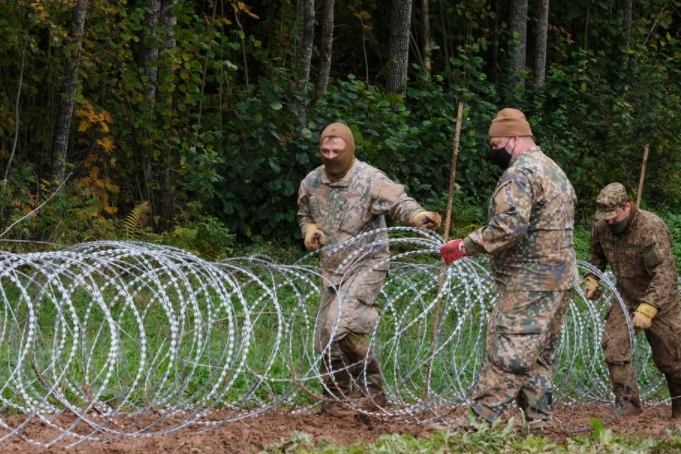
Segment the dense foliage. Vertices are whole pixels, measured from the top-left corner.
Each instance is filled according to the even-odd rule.
[[[526,83],[518,86],[507,79],[511,45],[519,36],[509,33],[509,6],[486,0],[430,2],[431,73],[427,73],[417,38],[410,50],[409,78],[401,94],[389,94],[383,88],[391,63],[387,56],[391,2],[376,0],[336,1],[334,48],[328,91],[318,94],[312,87],[319,54],[313,53],[309,91],[299,89],[295,48],[300,39],[297,5],[291,2],[204,0],[45,0],[7,0],[0,4],[0,197],[0,230],[4,239],[62,244],[130,235],[129,225],[146,220],[138,208],[148,207],[150,220],[134,229],[135,237],[154,237],[218,258],[239,238],[255,242],[288,241],[300,236],[295,221],[297,184],[318,163],[318,134],[329,121],[346,121],[355,132],[359,156],[407,186],[409,193],[430,209],[445,209],[458,102],[465,103],[456,179],[454,221],[460,226],[483,221],[486,200],[499,174],[486,160],[488,123],[497,110],[508,105],[522,109],[530,120],[538,143],[565,168],[579,195],[579,221],[590,222],[595,195],[608,181],[622,181],[636,198],[644,148],[650,147],[642,205],[662,212],[681,209],[681,135],[679,131],[681,1],[635,2],[630,23],[620,3],[589,0],[550,5],[546,81],[534,87],[532,58],[540,49],[528,44]],[[73,65],[78,66],[78,84],[66,158],[55,155],[55,124]],[[87,7],[84,35],[79,44],[72,30],[78,5]],[[413,3],[412,34],[420,37],[424,23],[419,4]],[[153,4],[161,4],[166,22],[152,22]],[[533,37],[536,5],[530,4],[529,37]],[[69,169],[64,179],[55,178],[57,163]]]

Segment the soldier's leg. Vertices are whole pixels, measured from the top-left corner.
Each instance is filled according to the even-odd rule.
[[[315,351],[321,353],[320,366],[320,375],[323,387],[322,413],[328,413],[335,405],[338,400],[346,399],[351,392],[352,380],[347,359],[343,355],[338,343],[338,332],[344,332],[339,310],[339,299],[335,287],[327,287],[324,291],[317,315],[314,340]]]
[[[350,327],[350,333],[339,342],[339,347],[348,360],[354,366],[350,369],[355,385],[355,396],[359,398],[364,397],[370,397],[378,405],[385,406],[385,397],[383,391],[382,375],[379,363],[371,349],[368,336],[375,328],[378,315],[375,305],[376,299],[385,278],[385,273],[381,273],[369,282],[363,282],[359,285],[352,286],[346,294],[346,302],[353,305],[355,316],[355,325]]]
[[[552,412],[551,408],[553,385],[552,366],[555,359],[557,343],[561,332],[564,319],[566,315],[568,306],[573,296],[573,290],[566,291],[544,292],[545,303],[541,304],[548,315],[548,323],[545,329],[546,335],[541,352],[536,363],[529,373],[529,377],[520,390],[518,398],[518,404],[523,411],[527,420],[551,420]]]
[[[508,405],[516,399],[522,386],[527,382],[531,369],[535,366],[542,351],[547,334],[548,317],[554,313],[543,306],[548,303],[544,297],[546,292],[530,292],[513,291],[500,293],[498,302],[491,315],[486,338],[486,352],[487,360],[480,373],[475,392],[472,397],[471,409],[478,415],[491,422],[504,412]]]
[[[655,318],[650,328],[645,331],[647,339],[651,347],[654,362],[659,370],[664,374],[667,381],[671,400],[672,418],[675,419],[681,418],[681,316],[677,311],[664,313]]]
[[[681,419],[681,377],[675,375],[665,374],[666,379],[668,384],[668,388],[670,393],[671,405],[671,419]]]
[[[366,335],[350,333],[343,340],[338,343],[344,354],[353,365],[350,371],[355,385],[351,397],[358,399],[364,399],[369,406],[386,406],[386,399],[383,390],[383,383],[381,371],[379,363],[370,347],[369,341]]]
[[[631,346],[631,333],[627,325],[628,311],[625,315],[618,301],[614,301],[608,313],[601,341],[601,345],[604,350],[606,364],[608,368],[615,398],[615,416],[628,416],[642,413],[638,387],[635,380],[635,373],[631,361],[632,357]]]
[[[349,363],[342,353],[336,341],[329,349],[322,354],[320,372],[323,384],[323,395],[324,399],[322,403],[321,413],[329,413],[338,401],[347,399],[350,395],[352,388],[352,377],[349,368]]]

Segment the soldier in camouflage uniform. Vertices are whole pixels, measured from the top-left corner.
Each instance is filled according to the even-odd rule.
[[[320,148],[323,165],[310,172],[301,183],[299,188],[297,217],[307,250],[321,249],[319,253],[322,266],[322,299],[317,315],[314,340],[315,351],[322,354],[321,368],[325,391],[322,413],[329,412],[339,399],[368,399],[370,404],[385,405],[380,367],[371,349],[367,336],[375,329],[378,317],[375,301],[387,274],[389,252],[387,244],[387,231],[356,237],[361,234],[386,228],[385,216],[389,215],[403,224],[437,230],[442,219],[439,214],[426,211],[413,199],[407,196],[402,186],[393,182],[381,171],[355,158],[354,136],[346,125],[335,122],[323,130],[320,139]],[[333,249],[344,243],[350,245],[337,251]]]
[[[490,316],[486,336],[486,361],[481,370],[471,402],[472,419],[491,423],[515,400],[528,421],[546,421],[552,418],[552,364],[555,358],[556,345],[569,302],[578,283],[578,276],[573,242],[575,191],[562,169],[533,142],[530,126],[522,112],[508,108],[500,111],[492,122],[489,132],[492,162],[505,169],[491,198],[487,224],[465,238],[451,241],[442,246],[441,254],[447,264],[467,256],[489,253],[491,270],[499,294],[498,301]]]
[[[650,345],[655,366],[665,375],[672,400],[672,418],[681,418],[681,311],[679,303],[678,276],[671,248],[671,235],[663,221],[655,214],[637,208],[630,200],[623,185],[619,183],[611,183],[601,191],[596,201],[597,209],[596,214],[597,222],[593,225],[588,262],[603,272],[608,264],[617,280],[616,287],[623,300],[627,313],[623,313],[619,302],[613,299],[607,318],[601,343],[605,353],[605,361],[608,367],[615,397],[615,416],[637,415],[641,413],[641,404],[632,366],[632,352],[627,318],[631,318],[631,325],[637,330],[644,330],[646,338]],[[590,272],[585,277],[585,297],[596,301],[601,295],[598,278]]]

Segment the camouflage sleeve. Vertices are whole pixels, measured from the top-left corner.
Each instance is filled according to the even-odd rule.
[[[309,192],[305,180],[303,180],[299,186],[297,203],[298,205],[297,220],[302,233],[304,234],[306,227],[314,222],[311,212],[309,197]]]
[[[420,204],[406,194],[402,185],[395,183],[385,176],[372,182],[371,189],[372,200],[371,209],[372,214],[379,215],[387,215],[405,225],[412,225],[412,220],[415,214],[423,210]]]
[[[669,295],[674,294],[678,286],[678,277],[675,266],[670,235],[665,226],[659,226],[654,233],[654,234],[644,240],[642,253],[644,265],[647,271],[652,278],[650,284],[646,290],[643,299],[647,303],[661,309],[660,304],[669,300]]]
[[[599,231],[597,223],[592,226],[590,242],[588,253],[588,262],[602,272],[605,270],[607,265],[608,265],[608,261],[603,251],[601,244]]]
[[[475,231],[465,238],[464,243],[470,254],[489,253],[508,248],[514,244],[527,233],[530,224],[533,202],[533,190],[531,182],[523,172],[507,172],[502,177],[493,194],[490,208],[491,216],[487,225]]]

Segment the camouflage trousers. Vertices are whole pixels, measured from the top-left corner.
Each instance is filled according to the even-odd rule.
[[[551,418],[551,408],[553,384],[552,375],[552,365],[555,358],[556,346],[574,289],[562,291],[541,292],[535,291],[502,291],[499,296],[499,300],[490,317],[486,335],[486,361],[479,375],[476,390],[471,399],[471,409],[480,416],[491,422],[504,412],[514,400],[523,411],[527,420],[546,420]]]
[[[369,334],[374,331],[378,318],[378,312],[375,306],[376,300],[387,274],[385,271],[375,271],[366,276],[353,276],[339,286],[326,286],[323,291],[322,298],[317,314],[314,338],[314,346],[317,353],[326,352],[333,359],[340,359],[342,353],[336,343],[349,333],[360,334]]]
[[[650,345],[653,359],[656,366],[670,381],[681,384],[681,311],[665,311],[660,316],[653,318],[651,327],[644,331],[646,339]],[[619,302],[614,301],[608,313],[601,341],[601,345],[604,350],[605,362],[609,365],[625,365],[632,362],[632,351],[629,327],[625,318],[630,318],[636,308],[626,304],[626,316]],[[635,394],[639,394],[634,380],[630,378],[624,385],[633,389]],[[620,383],[612,383],[616,386]]]
[[[375,271],[362,280],[350,279],[340,287],[325,287],[317,317],[314,340],[315,351],[322,354],[320,370],[324,384],[325,394],[341,399],[346,398],[357,398],[382,392],[382,377],[378,361],[371,350],[368,335],[374,331],[378,318],[378,312],[375,306],[375,302],[386,276],[386,271]]]

